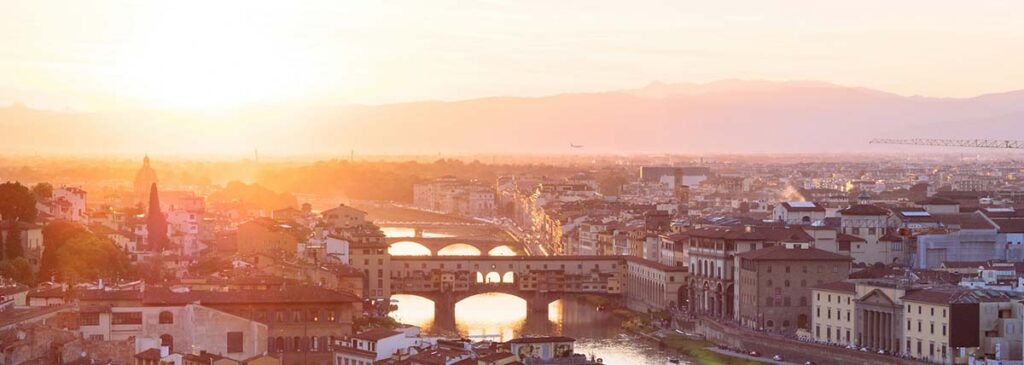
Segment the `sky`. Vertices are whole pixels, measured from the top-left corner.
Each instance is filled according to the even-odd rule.
[[[640,87],[652,81],[701,83],[724,79],[815,80],[880,89],[905,95],[964,97],[1024,88],[1024,29],[1022,1],[827,1],[795,0],[761,1],[574,1],[397,1],[126,1],[0,0],[0,103],[19,101],[35,107],[95,111],[151,108],[217,110],[253,105],[329,105],[355,103],[376,104],[421,100],[455,100],[501,95],[531,96]]]

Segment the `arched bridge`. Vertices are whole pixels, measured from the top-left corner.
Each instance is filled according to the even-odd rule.
[[[518,297],[526,301],[528,312],[528,317],[547,318],[549,305],[560,298],[565,293],[543,292],[535,290],[523,290],[517,282],[477,282],[466,285],[462,285],[446,286],[442,288],[418,287],[411,285],[403,285],[392,282],[392,294],[409,294],[419,296],[431,300],[434,304],[434,323],[440,329],[455,329],[455,307],[457,303],[465,299],[479,294],[494,293],[507,294]],[[477,273],[483,275],[487,274]]]
[[[518,252],[522,252],[522,247],[520,243],[514,241],[510,241],[452,237],[388,237],[385,242],[390,246],[395,243],[402,242],[412,242],[420,244],[430,250],[432,256],[437,256],[440,251],[445,248],[460,244],[464,244],[475,248],[480,251],[480,255],[487,255],[494,249],[502,246],[506,246]]]

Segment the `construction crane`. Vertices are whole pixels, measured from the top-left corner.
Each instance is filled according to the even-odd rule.
[[[1002,140],[980,139],[940,139],[918,138],[910,139],[873,139],[868,143],[875,144],[888,144],[909,145],[930,146],[953,147],[980,148],[1013,149],[1024,149],[1024,141],[1018,140]]]

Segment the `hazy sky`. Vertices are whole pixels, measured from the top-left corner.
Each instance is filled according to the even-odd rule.
[[[99,109],[188,107],[217,108],[266,103],[380,103],[425,99],[457,99],[496,95],[532,95],[638,87],[655,80],[670,82],[703,82],[728,78],[765,79],[812,79],[927,96],[965,96],[1024,88],[1024,1],[817,1],[644,1],[443,1],[281,1],[265,4],[253,1],[129,1],[1,0],[0,11],[0,103],[21,100],[36,106]]]

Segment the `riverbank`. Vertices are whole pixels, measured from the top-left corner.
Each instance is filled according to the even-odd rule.
[[[732,354],[714,351],[715,347],[711,342],[689,338],[678,334],[673,331],[660,328],[654,325],[652,321],[668,320],[668,316],[663,313],[642,313],[618,306],[610,298],[599,296],[584,296],[583,300],[589,304],[604,308],[609,311],[617,318],[621,320],[620,326],[627,331],[650,341],[658,343],[663,348],[674,351],[689,361],[697,364],[722,365],[761,365],[767,362],[743,357],[741,354]]]

